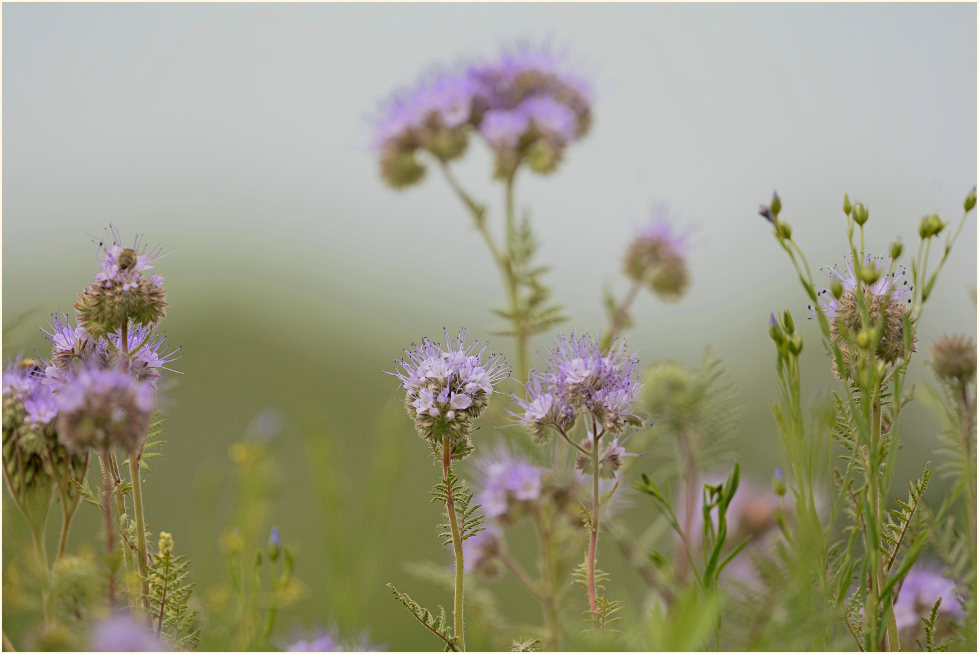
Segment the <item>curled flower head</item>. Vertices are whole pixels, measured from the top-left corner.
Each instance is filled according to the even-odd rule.
[[[669,219],[669,209],[664,205],[658,205],[655,210],[654,220],[638,231],[627,251],[624,262],[624,271],[631,279],[645,284],[662,299],[670,301],[681,298],[689,285],[689,273],[686,261],[688,244],[686,235],[678,232]]]
[[[487,517],[509,522],[516,519],[525,506],[540,499],[545,471],[522,457],[501,448],[491,454],[481,456],[475,464],[479,481],[477,499]]]
[[[143,276],[153,268],[153,263],[166,254],[159,246],[148,250],[138,235],[134,240],[131,247],[124,246],[116,229],[110,225],[105,239],[99,243],[103,251],[103,257],[100,263],[101,271],[95,276],[95,280],[77,297],[74,307],[77,313],[79,325],[90,335],[102,339],[112,332],[119,331],[128,320],[144,326],[155,325],[164,316],[166,304],[162,277],[157,274]]]
[[[448,436],[453,458],[462,458],[471,451],[472,445],[469,437],[473,429],[473,422],[485,409],[494,386],[509,376],[509,368],[501,355],[485,355],[486,346],[480,348],[478,343],[465,344],[465,332],[461,331],[456,338],[450,339],[446,330],[444,345],[425,338],[420,345],[413,345],[410,350],[405,350],[406,357],[397,362],[402,371],[391,373],[401,380],[407,410],[420,436],[430,442],[438,452],[444,437]]]
[[[977,362],[976,343],[967,337],[956,335],[942,337],[933,344],[932,351],[932,365],[937,375],[941,378],[953,381],[961,385],[965,384],[975,377],[977,369]]]
[[[913,287],[906,268],[902,266],[893,267],[890,258],[866,256],[862,266],[857,267],[848,259],[846,271],[842,273],[836,266],[824,269],[837,287],[838,296],[830,289],[820,290],[817,294],[820,307],[831,323],[831,337],[842,353],[845,369],[836,373],[842,379],[854,379],[857,365],[864,355],[855,339],[864,328],[857,295],[859,288],[869,311],[870,324],[865,327],[882,330],[874,356],[892,365],[904,355],[904,318],[910,314]],[[916,334],[912,336],[911,352],[915,351]]]
[[[159,377],[159,370],[167,370],[171,372],[178,372],[166,366],[180,358],[180,346],[169,351],[166,342],[166,335],[151,327],[145,327],[134,325],[128,330],[127,341],[127,350],[130,355],[129,368],[134,377],[139,381],[150,381],[155,382]],[[121,350],[122,342],[121,331],[109,335],[109,340],[117,351]]]
[[[116,369],[84,368],[70,377],[58,389],[58,437],[67,449],[78,452],[91,448],[99,450],[112,447],[118,447],[133,453],[139,446],[146,432],[155,403],[155,390],[151,383],[138,381],[131,375]]]
[[[48,328],[41,327],[41,331],[52,346],[50,365],[53,369],[48,375],[52,380],[61,374],[83,366],[107,367],[111,363],[105,339],[91,337],[81,326],[71,324],[71,320],[68,314],[53,314]]]
[[[607,353],[603,353],[597,341],[589,336],[577,337],[573,334],[569,337],[560,337],[556,345],[546,356],[548,365],[543,373],[531,372],[531,383],[527,387],[528,395],[525,399],[515,398],[525,413],[520,418],[534,433],[541,433],[547,426],[565,431],[573,425],[574,417],[587,412],[596,422],[600,431],[596,438],[605,433],[621,433],[628,425],[637,425],[640,421],[632,411],[640,386],[636,371],[638,362],[637,357],[626,355],[624,341],[617,339]]]
[[[498,576],[501,571],[498,557],[504,550],[504,541],[502,531],[495,525],[490,525],[485,528],[463,542],[464,559],[464,568],[466,572],[476,572],[491,578]]]
[[[473,109],[475,82],[466,74],[447,71],[440,71],[425,78],[413,88],[399,91],[389,99],[376,120],[375,150],[379,151],[382,177],[394,188],[402,188],[420,181],[426,169],[417,159],[418,151],[427,151],[445,163],[457,158],[466,151]]]

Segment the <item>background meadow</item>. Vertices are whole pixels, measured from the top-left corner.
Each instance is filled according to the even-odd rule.
[[[795,235],[814,265],[843,262],[842,192],[871,206],[869,235],[882,252],[896,236],[913,244],[920,216],[933,212],[957,221],[964,191],[976,182],[976,6],[966,5],[160,5],[4,5],[3,11],[3,356],[44,348],[37,326],[70,304],[97,267],[98,253],[87,237],[110,223],[173,251],[157,265],[168,281],[167,338],[185,353],[165,394],[168,443],[143,488],[151,529],[168,529],[191,561],[201,597],[227,583],[218,541],[232,517],[235,488],[231,444],[267,434],[276,469],[262,531],[277,525],[284,541],[295,545],[303,596],[279,617],[284,629],[333,624],[392,649],[430,649],[434,643],[389,596],[383,582],[402,580],[426,606],[447,601],[441,587],[411,577],[404,565],[422,560],[443,563],[432,537],[440,509],[426,503],[434,468],[402,411],[397,381],[383,374],[409,342],[461,326],[508,356],[513,346],[489,308],[503,300],[497,274],[474,229],[443,183],[427,183],[397,194],[378,177],[371,119],[381,100],[431,67],[488,55],[520,41],[549,42],[595,84],[594,127],[551,178],[520,177],[517,205],[531,207],[550,284],[572,321],[555,331],[600,332],[606,323],[601,301],[604,287],[625,292],[620,256],[656,201],[668,201],[691,231],[691,290],[670,306],[643,292],[634,306],[637,327],[627,334],[643,365],[670,359],[696,366],[708,345],[724,362],[742,408],[735,440],[743,468],[766,483],[784,459],[768,405],[778,396],[768,316],[790,307],[804,335],[804,394],[826,393],[835,383],[791,268],[757,214],[757,203],[778,188]],[[919,329],[919,353],[942,333],[976,334],[976,222],[968,221]],[[32,598],[8,589],[17,551],[28,536],[4,496],[4,632],[18,643],[36,612]],[[897,492],[932,454],[935,422],[920,404],[909,406]],[[475,146],[457,171],[468,187],[498,209],[489,153]],[[624,591],[627,617],[642,611],[640,587],[609,545],[603,564]],[[513,619],[540,611],[533,599],[510,578],[492,584]],[[97,542],[99,511],[82,506],[71,546]],[[642,526],[658,514],[648,502],[634,501],[627,520]],[[475,434],[477,447],[499,438],[488,426]],[[940,498],[945,489],[937,476],[926,497]],[[512,549],[532,551],[531,532]],[[931,381],[921,364],[910,379]]]

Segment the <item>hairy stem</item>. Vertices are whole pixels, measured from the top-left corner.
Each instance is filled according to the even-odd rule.
[[[595,579],[595,575],[600,504],[599,489],[599,447],[598,438],[594,437],[592,441],[592,457],[593,495],[591,523],[587,563],[587,586],[590,610],[593,616],[597,618],[598,614]]]
[[[452,537],[455,560],[454,604],[453,608],[454,632],[460,650],[465,652],[464,623],[463,619],[464,595],[464,564],[462,544],[462,540],[451,490],[447,485],[451,463],[451,451],[448,435],[442,437],[443,454],[442,458],[443,468],[443,481],[447,483],[446,502],[446,510],[449,520]]]
[[[695,462],[691,445],[686,434],[680,433],[679,439],[684,458],[683,467],[684,491],[684,521],[681,533],[681,543],[683,551],[683,555],[679,557],[677,575],[678,582],[682,585],[686,579],[693,553],[691,531],[696,503],[697,483]]]
[[[52,608],[51,603],[53,599],[50,592],[51,576],[51,572],[48,563],[45,541],[45,536],[43,527],[44,521],[39,524],[31,523],[31,535],[35,554],[39,568],[42,574],[41,584],[42,604],[43,614],[45,623],[49,622],[52,617]]]
[[[131,607],[139,604],[135,588],[131,581],[129,573],[133,566],[131,552],[127,536],[123,532],[121,540],[121,548],[123,553],[124,577],[127,586],[128,600]],[[127,515],[124,495],[119,490],[122,481],[119,472],[117,458],[115,452],[111,452],[111,469],[113,480],[113,493],[115,497],[119,523],[118,528],[125,529],[122,523],[122,516]]]
[[[972,450],[972,436],[974,427],[973,422],[975,416],[970,402],[967,382],[962,382],[960,395],[962,404],[961,432],[964,450],[964,456],[967,485],[967,493],[966,503],[969,532],[971,536],[973,552],[976,548],[976,531],[977,495],[975,472],[973,466],[975,459]]]
[[[110,465],[110,454],[108,448],[104,448],[101,456],[103,472],[103,510],[105,521],[107,559],[109,570],[107,585],[107,595],[110,608],[115,606],[115,565],[113,561],[114,547],[114,527],[112,518],[111,499],[113,488]]]
[[[137,561],[140,574],[142,591],[145,596],[149,594],[148,580],[148,564],[147,547],[145,535],[145,525],[138,460],[138,452],[130,453],[129,464],[133,494],[133,500],[136,523],[137,539]],[[148,600],[144,600],[144,606],[148,609]]]

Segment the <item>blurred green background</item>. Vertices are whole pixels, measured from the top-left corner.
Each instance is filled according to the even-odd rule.
[[[521,40],[549,43],[595,84],[594,129],[551,178],[519,178],[518,205],[531,208],[556,295],[579,332],[601,330],[603,287],[624,292],[620,256],[654,200],[668,200],[692,232],[692,289],[674,306],[641,295],[630,340],[645,365],[670,358],[695,366],[707,346],[723,359],[743,401],[739,446],[744,467],[765,481],[783,460],[768,406],[777,393],[767,326],[768,313],[788,308],[804,323],[806,300],[756,207],[777,187],[796,238],[814,264],[840,264],[845,250],[842,192],[869,205],[871,248],[883,253],[896,236],[913,245],[919,216],[935,211],[957,222],[963,197],[976,180],[976,7],[972,5],[164,5],[6,4],[3,8],[3,355],[46,349],[37,328],[52,312],[69,310],[75,295],[97,271],[98,253],[87,237],[111,222],[128,238],[138,231],[173,252],[159,262],[171,305],[163,326],[184,355],[165,390],[168,444],[143,489],[151,529],[169,531],[191,559],[200,591],[226,580],[217,540],[230,521],[233,489],[228,449],[264,409],[279,411],[285,426],[270,443],[279,471],[270,520],[298,550],[298,573],[308,594],[280,617],[285,641],[294,627],[336,623],[345,634],[367,630],[372,642],[394,649],[430,649],[436,644],[388,594],[382,583],[392,581],[427,605],[448,601],[446,593],[407,574],[406,561],[450,562],[433,539],[439,511],[427,498],[437,471],[400,408],[397,381],[382,374],[411,342],[463,326],[508,355],[512,347],[489,308],[504,301],[495,270],[469,220],[439,178],[402,194],[385,188],[376,173],[370,119],[382,99],[432,66],[488,56]],[[941,333],[975,334],[976,222],[971,219],[944,272],[918,335],[922,355]],[[934,421],[915,405],[909,410],[902,462],[908,478],[929,458]],[[472,192],[497,210],[503,201],[490,179],[490,156],[477,145],[458,171]],[[805,323],[806,391],[824,394],[835,386],[813,324]],[[536,621],[537,604],[510,579],[495,584],[511,617]],[[3,542],[5,581],[26,533],[4,499]],[[383,523],[368,579],[351,574],[371,518]],[[4,631],[19,640],[31,607],[4,593]],[[83,506],[70,548],[96,542],[98,512]],[[366,500],[369,470],[380,461],[394,461],[381,499]],[[609,569],[640,607],[639,592],[609,546]],[[627,518],[639,528],[656,513],[638,500]],[[516,544],[517,555],[534,551],[529,538]],[[922,356],[914,380],[929,380]],[[489,425],[478,436],[490,442],[499,436]]]

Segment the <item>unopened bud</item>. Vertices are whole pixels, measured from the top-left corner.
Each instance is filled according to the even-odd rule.
[[[869,347],[871,340],[871,336],[868,330],[862,330],[858,335],[856,340],[857,344],[860,348],[865,349]]]
[[[793,335],[788,341],[788,346],[789,352],[795,356],[797,356],[801,353],[803,346],[801,335]]]
[[[903,243],[900,241],[895,241],[891,246],[890,251],[890,255],[892,260],[897,260],[901,255],[903,251]]]
[[[790,226],[786,223],[782,221],[778,221],[776,225],[776,229],[779,236],[790,241],[792,232]]]
[[[772,200],[770,206],[771,211],[776,218],[781,211],[782,205],[780,197],[775,190],[773,191]]]
[[[844,292],[844,288],[842,282],[838,280],[831,281],[830,289],[835,299],[838,300],[841,298]]]
[[[844,213],[849,216],[851,212],[852,206],[848,194],[844,193],[843,209]]]
[[[783,323],[785,327],[786,333],[790,334],[794,333],[795,328],[794,321],[789,311],[785,310],[783,314]]]
[[[869,218],[869,209],[861,203],[858,203],[854,208],[852,216],[856,223],[861,226],[867,222]]]
[[[874,266],[860,266],[860,279],[867,285],[873,284],[880,278],[880,271]]]
[[[774,315],[775,314],[771,314],[770,321],[770,330],[769,328],[770,337],[780,346],[785,340],[785,336]]]
[[[785,495],[786,491],[786,487],[783,479],[782,472],[780,468],[776,468],[774,473],[773,480],[773,489],[776,494],[781,497]]]
[[[977,198],[975,185],[970,191],[967,196],[964,202],[964,208],[966,212],[971,211],[976,205]]]

